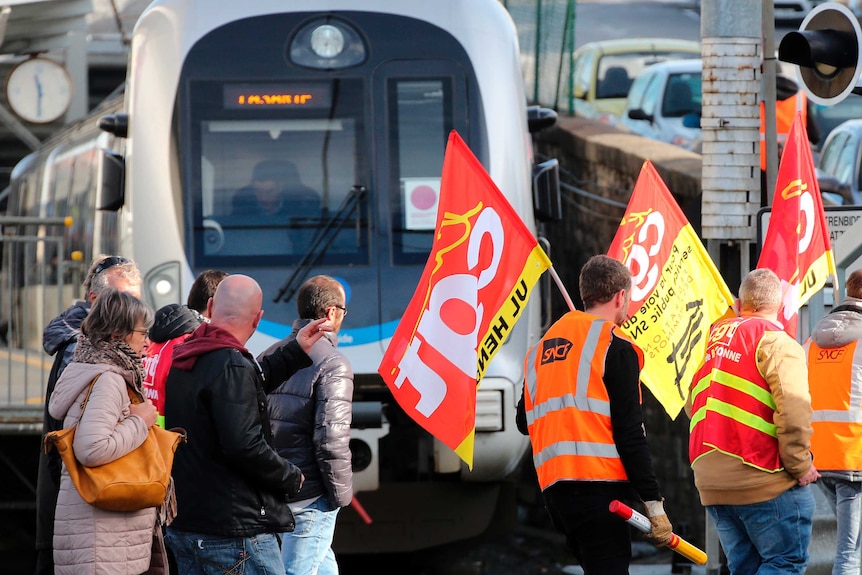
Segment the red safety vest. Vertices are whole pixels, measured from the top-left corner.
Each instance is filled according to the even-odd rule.
[[[776,472],[783,469],[779,453],[776,428],[774,421],[775,403],[767,381],[759,373],[755,359],[757,350],[764,332],[779,330],[777,326],[765,319],[750,317],[725,319],[717,323],[711,330],[704,363],[694,376],[691,389],[692,413],[690,425],[689,455],[692,464],[700,457],[715,450],[738,458],[748,465],[769,472]]]
[[[801,90],[786,100],[776,100],[776,134],[779,152],[786,141],[797,110],[802,112],[802,120],[807,125],[807,95]],[[760,169],[766,171],[766,142],[765,109],[764,103],[760,101]]]
[[[862,367],[862,348],[855,342],[839,348],[821,348],[810,341],[808,352],[809,386],[813,411],[812,420],[813,434],[811,440],[811,451],[815,454],[818,470],[862,470]]]
[[[628,481],[627,475],[613,439],[609,399],[603,379],[606,356],[613,334],[626,338],[613,323],[597,316],[578,311],[568,313],[551,327],[539,343],[528,352],[525,362],[525,408],[534,461],[540,486],[543,490],[561,480],[586,481]],[[642,351],[633,344],[638,354],[641,369],[643,365]]]

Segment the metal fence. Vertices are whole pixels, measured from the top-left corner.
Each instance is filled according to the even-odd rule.
[[[575,39],[576,0],[501,0],[515,22],[519,38],[522,68],[528,97],[531,103],[540,104],[568,114],[574,114],[573,81],[572,71]]]
[[[47,322],[58,315],[75,297],[80,297],[81,262],[64,260],[66,249],[64,229],[68,224],[67,219],[57,218],[0,217],[3,232],[0,236],[0,353],[0,433],[28,433],[38,429],[40,434],[45,387],[52,360],[42,350],[42,333]]]

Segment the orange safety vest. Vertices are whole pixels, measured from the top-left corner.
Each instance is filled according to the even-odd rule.
[[[715,324],[711,330],[704,363],[696,373],[691,386],[692,415],[690,425],[689,455],[692,465],[700,456],[717,451],[736,457],[748,465],[769,472],[777,472],[783,469],[779,454],[776,426],[774,422],[775,402],[767,381],[758,371],[755,356],[764,332],[779,330],[777,326],[765,319],[749,317],[725,319]]]
[[[779,151],[786,141],[797,110],[802,112],[802,119],[807,127],[807,97],[804,91],[800,90],[793,96],[784,100],[776,100],[776,131],[777,141],[779,145]],[[764,103],[760,101],[760,169],[766,171],[766,142],[765,109]]]
[[[855,341],[842,347],[834,348],[822,348],[810,341],[808,352],[809,384],[813,410],[812,425],[814,431],[811,440],[811,451],[815,454],[818,470],[862,470],[862,366],[862,348]]]
[[[534,462],[540,487],[544,490],[558,481],[627,481],[628,477],[614,443],[608,394],[603,379],[606,357],[613,335],[627,339],[613,323],[597,316],[578,311],[568,313],[551,327],[540,342],[529,351],[525,360],[525,409]],[[639,365],[643,368],[643,353],[632,343],[639,356]]]

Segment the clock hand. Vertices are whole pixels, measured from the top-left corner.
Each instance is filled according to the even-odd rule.
[[[34,74],[34,80],[36,85],[37,97],[37,108],[36,115],[40,118],[42,115],[42,109],[41,107],[43,95],[43,91],[41,82],[40,78],[38,74]]]

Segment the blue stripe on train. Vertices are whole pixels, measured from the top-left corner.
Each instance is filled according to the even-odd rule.
[[[372,343],[392,337],[399,321],[393,321],[382,324],[350,329],[345,328],[340,331],[338,336],[339,346],[347,347]],[[258,330],[262,334],[278,339],[282,339],[288,336],[292,331],[292,326],[261,319]]]

